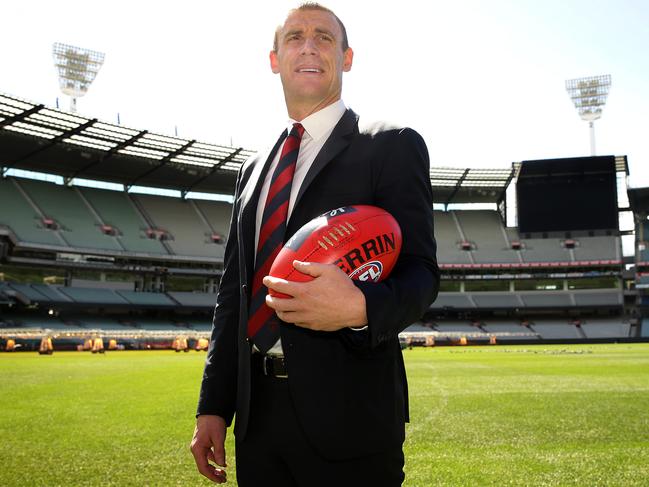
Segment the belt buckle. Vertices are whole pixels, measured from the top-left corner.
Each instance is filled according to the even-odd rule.
[[[273,366],[272,374],[268,369],[268,362],[275,359],[282,360],[282,357],[269,355],[264,355],[262,362],[262,371],[265,376],[272,376],[278,378],[288,378],[288,374],[277,374]]]

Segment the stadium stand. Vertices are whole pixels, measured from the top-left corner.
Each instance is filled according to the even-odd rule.
[[[128,302],[114,291],[110,289],[67,287],[59,287],[58,291],[69,297],[70,299],[79,304],[94,305],[127,305]]]
[[[229,231],[229,226],[232,210],[232,205],[224,202],[201,200],[190,200],[195,206],[198,212],[203,214],[204,218],[208,221],[210,226],[214,233],[223,237],[224,243]]]
[[[216,296],[210,293],[192,292],[168,292],[167,294],[175,301],[182,306],[187,308],[196,307],[208,307],[210,308],[214,306],[216,301]]]
[[[602,306],[621,306],[623,303],[623,296],[619,291],[613,290],[601,289],[599,290],[587,290],[574,291],[573,293],[576,306],[593,306],[597,307]]]
[[[224,246],[215,244],[210,237],[213,231],[191,202],[154,195],[130,195],[138,207],[158,229],[162,229],[169,233],[165,242],[175,255],[180,255],[223,258]]]
[[[453,217],[453,212],[434,211],[435,223],[435,235],[437,240],[438,250],[438,258],[440,263],[463,264],[468,264],[472,263],[470,252],[461,249],[460,244],[467,239],[460,233],[460,231]]]
[[[496,263],[517,262],[518,260],[508,241],[500,215],[496,211],[484,210],[475,210],[471,211],[457,211],[451,212],[455,215],[458,226],[462,229],[466,239],[475,245],[475,250],[473,256],[476,263]]]
[[[191,198],[192,191],[231,196],[238,169],[253,152],[241,148],[223,147],[154,134],[86,119],[0,95],[0,137],[2,174],[0,188],[0,328],[79,331],[78,336],[105,333],[109,336],[187,333],[205,337],[209,332],[216,294],[203,292],[217,288],[232,204]],[[615,227],[547,232],[507,227],[502,219],[510,205],[505,199],[509,184],[519,178],[522,162],[503,169],[430,168],[435,202],[435,232],[444,289],[421,320],[406,329],[409,333],[432,334],[449,344],[464,334],[483,344],[493,335],[501,341],[596,340],[627,338],[633,333],[649,338],[649,323],[634,327],[625,316],[632,298],[626,298],[622,280],[623,267],[620,236]],[[649,223],[646,219],[647,204],[638,225],[640,236],[636,261],[647,265],[635,274],[635,285],[649,287]],[[71,186],[27,179],[7,172],[14,168],[60,176]],[[124,192],[76,186],[76,178],[121,184]],[[135,185],[177,191],[183,198],[130,192]],[[600,288],[588,289],[573,280],[594,277]],[[625,156],[615,158],[617,174],[628,172]],[[26,269],[27,279],[11,277],[16,268]],[[52,275],[30,271],[41,266],[56,270]],[[649,311],[649,295],[638,298]],[[491,209],[472,209],[474,204],[489,204]],[[57,139],[42,137],[43,129]],[[71,121],[63,128],[60,118]],[[5,263],[12,271],[3,273]],[[74,137],[75,145],[66,142]]]
[[[487,320],[483,321],[482,328],[488,333],[498,335],[498,339],[502,341],[536,340],[539,337],[529,329],[521,325],[518,321],[502,319],[497,321]]]
[[[126,251],[139,253],[156,254],[167,254],[166,250],[162,245],[159,240],[148,238],[146,234],[147,224],[126,193],[121,192],[89,188],[79,188],[80,192],[94,209],[101,218],[103,224],[111,226],[116,232],[116,237]]]
[[[626,337],[630,336],[630,324],[619,319],[605,318],[588,318],[581,320],[580,326],[587,338],[605,338]]]
[[[470,295],[477,308],[493,309],[504,308],[519,308],[524,307],[524,304],[517,293],[489,292],[477,292]]]
[[[559,291],[552,291],[548,292],[540,291],[528,291],[526,292],[520,292],[519,295],[526,307],[533,308],[565,308],[574,306],[572,295],[568,293]]]
[[[65,241],[61,240],[58,233],[44,227],[43,224],[44,215],[24,197],[14,178],[0,178],[0,208],[6,209],[11,207],[11,211],[0,211],[0,226],[3,226],[12,231],[18,240],[37,244],[58,246],[65,245]]]
[[[153,307],[172,307],[178,305],[169,297],[162,293],[141,292],[120,290],[116,292],[129,303],[136,306]]]
[[[550,238],[546,239],[540,238],[532,238],[526,239],[520,238],[522,246],[521,254],[524,262],[564,262],[575,261],[569,250],[562,245],[563,240],[555,238]]]
[[[123,250],[113,236],[104,234],[100,231],[100,223],[96,220],[88,207],[78,193],[75,188],[59,186],[49,183],[25,179],[20,181],[19,185],[37,206],[46,218],[54,219],[59,227],[59,232],[64,240],[72,247],[88,247],[113,251]]]
[[[616,236],[593,236],[577,239],[578,244],[574,249],[575,259],[579,261],[602,260],[622,260],[620,238]]]
[[[575,325],[566,321],[558,320],[545,319],[543,320],[536,320],[530,323],[530,328],[539,335],[540,339],[579,339],[584,338]]]
[[[486,335],[484,331],[477,326],[471,324],[458,322],[449,320],[436,320],[433,324],[434,328],[438,331],[444,333],[462,334],[463,333],[477,335]]]
[[[434,309],[453,308],[462,309],[466,309],[474,307],[474,306],[468,298],[468,295],[464,294],[448,292],[440,292],[436,300],[431,307]]]

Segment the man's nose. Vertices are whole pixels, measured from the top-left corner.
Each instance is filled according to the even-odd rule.
[[[306,55],[314,54],[317,53],[317,46],[314,38],[308,37],[306,37],[302,46],[302,49],[301,54]]]

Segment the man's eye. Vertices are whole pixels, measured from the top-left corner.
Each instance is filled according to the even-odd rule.
[[[322,35],[321,34],[320,39],[327,42],[331,42],[332,40],[332,38],[330,36],[326,35]]]

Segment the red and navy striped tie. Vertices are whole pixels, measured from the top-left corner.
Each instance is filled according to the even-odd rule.
[[[247,333],[259,350],[263,353],[267,352],[279,339],[279,320],[274,311],[266,305],[265,300],[268,291],[262,280],[268,273],[275,258],[283,246],[285,237],[290,193],[300,145],[304,129],[301,124],[295,123],[284,143],[278,164],[272,176],[271,182],[265,204],[260,228],[252,290]]]

